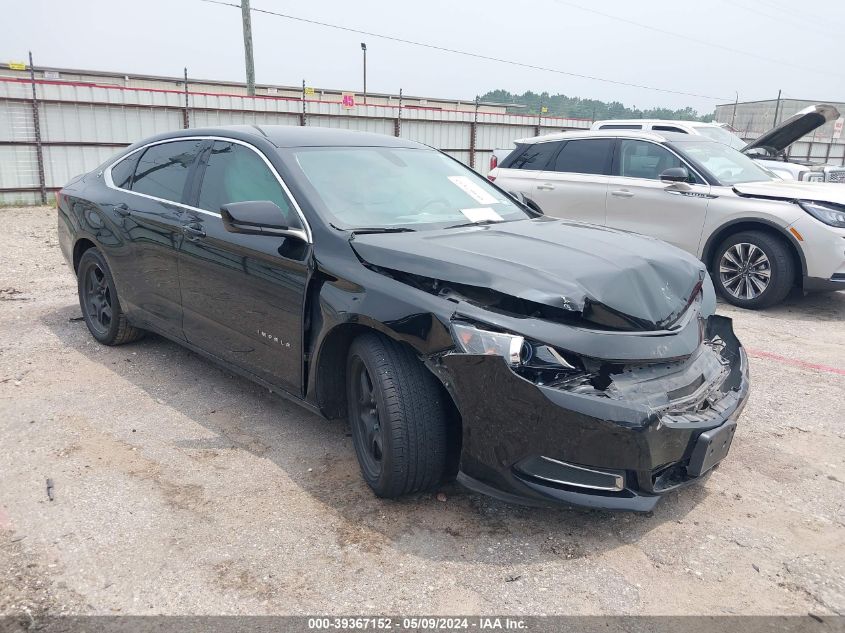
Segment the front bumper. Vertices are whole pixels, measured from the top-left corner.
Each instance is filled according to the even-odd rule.
[[[711,315],[703,331],[704,340],[721,339],[719,355],[720,385],[702,404],[690,405],[691,392],[702,385],[704,374],[696,376],[700,367],[714,368],[709,346],[695,359],[636,367],[619,375],[620,386],[612,396],[571,391],[537,384],[514,373],[499,356],[452,354],[442,357],[445,376],[462,416],[462,443],[459,481],[471,489],[510,501],[528,504],[561,503],[608,509],[650,511],[664,493],[705,479],[724,454],[729,447],[735,423],[746,402],[749,388],[747,356],[733,333],[730,319]],[[713,463],[700,460],[708,452]]]

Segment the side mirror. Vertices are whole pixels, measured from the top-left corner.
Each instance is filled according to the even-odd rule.
[[[283,223],[285,219],[285,212],[274,203],[266,200],[230,203],[223,205],[220,210],[222,221],[226,230],[233,233],[256,235],[267,235],[284,237],[295,236],[304,239],[304,232],[298,228],[292,228]]]
[[[661,173],[659,177],[662,182],[688,182],[690,178],[690,175],[688,171],[685,167],[673,167],[667,169]]]

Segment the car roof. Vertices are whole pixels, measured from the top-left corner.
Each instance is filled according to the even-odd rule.
[[[363,147],[375,147],[428,148],[428,146],[409,140],[381,134],[341,129],[301,126],[271,125],[234,125],[214,127],[186,129],[158,135],[150,139],[146,139],[143,143],[171,138],[198,136],[217,136],[242,140],[259,139],[270,143],[279,148],[332,146]]]
[[[657,143],[678,141],[703,140],[711,140],[706,137],[697,136],[692,140],[688,134],[675,132],[660,132],[637,130],[622,130],[613,129],[590,131],[586,130],[570,131],[515,140],[516,144],[530,144],[554,141],[595,138],[633,138],[653,141]]]
[[[689,120],[675,120],[653,119],[613,119],[609,120],[598,120],[593,122],[593,125],[624,124],[642,124],[644,123],[666,125],[683,125],[695,127],[720,127],[718,124],[706,122]]]

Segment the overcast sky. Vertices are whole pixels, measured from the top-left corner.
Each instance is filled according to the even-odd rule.
[[[257,83],[299,84],[304,78],[310,86],[362,90],[361,40],[368,44],[368,89],[373,92],[397,92],[401,86],[408,95],[471,99],[497,87],[519,93],[528,90],[619,101],[629,106],[693,106],[704,114],[720,102],[732,101],[737,90],[741,101],[775,97],[780,88],[788,97],[845,101],[845,82],[840,68],[845,2],[809,6],[789,0],[642,0],[609,0],[599,3],[592,0],[418,0],[252,0],[252,7],[573,73],[700,95],[695,97],[607,83],[437,51],[257,13],[252,14]],[[195,78],[244,80],[244,68],[240,10],[191,0],[0,0],[0,15],[15,17],[5,22],[0,39],[0,61],[23,60],[31,49],[37,65],[181,76],[184,65]],[[651,26],[644,29],[625,20]]]

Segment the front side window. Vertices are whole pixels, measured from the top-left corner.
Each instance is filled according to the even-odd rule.
[[[290,201],[281,186],[278,180],[261,157],[253,150],[238,143],[215,140],[208,158],[200,189],[198,206],[202,209],[219,213],[222,206],[229,203],[264,200],[273,202],[281,209],[285,216],[285,224],[292,228],[301,228],[301,223]]]
[[[196,158],[204,142],[199,140],[169,142],[153,145],[144,150],[137,164],[132,185],[132,191],[175,202],[181,202],[190,167]]]
[[[525,145],[523,151],[509,164],[505,166],[508,168],[526,170],[533,170],[542,171],[560,147],[560,143],[556,142],[543,142],[541,143],[534,143]]]
[[[315,147],[291,149],[292,161],[313,190],[319,212],[335,227],[346,229],[374,228],[424,230],[470,223],[521,220],[532,216],[476,172],[435,150],[391,147]]]
[[[613,139],[579,139],[568,141],[558,155],[552,167],[553,171],[584,174],[607,174],[613,145]]]
[[[654,143],[640,140],[622,139],[619,145],[618,176],[626,177],[659,180],[660,176],[667,168],[686,167],[677,156],[663,147]]]

